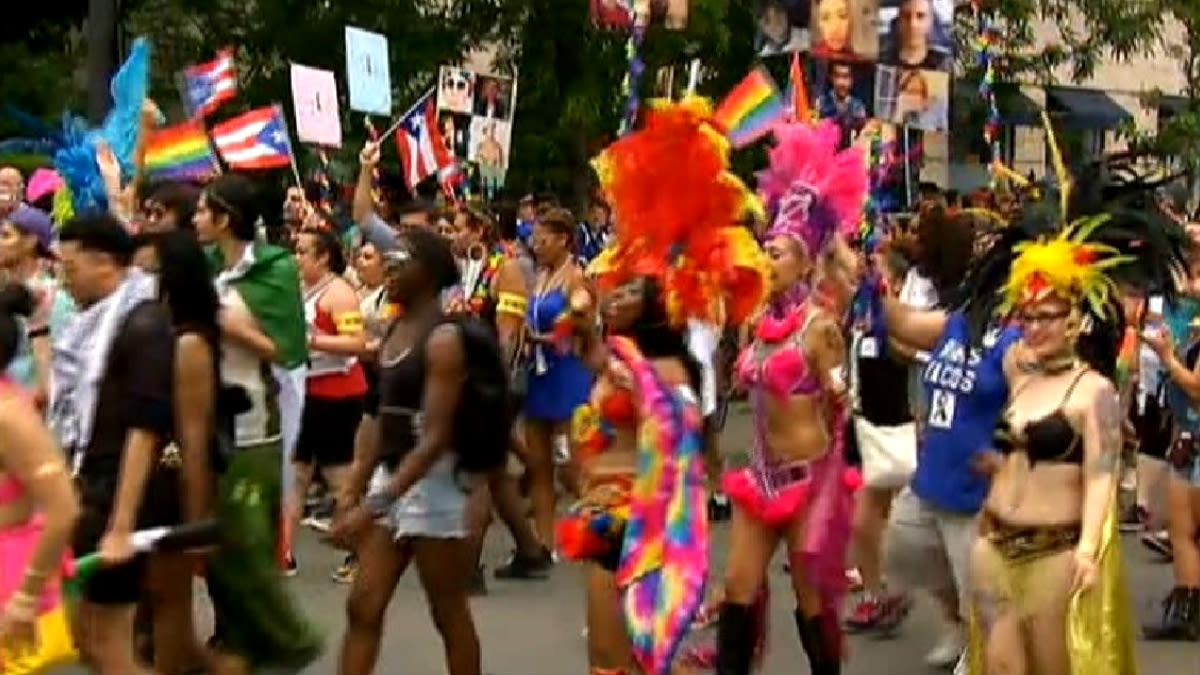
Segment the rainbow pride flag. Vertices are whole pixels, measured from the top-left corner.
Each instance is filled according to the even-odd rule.
[[[789,110],[769,73],[759,65],[751,71],[719,104],[713,116],[718,125],[724,130],[734,148],[740,148],[752,143],[768,133],[773,125],[785,119],[789,115]]]
[[[193,180],[210,178],[218,172],[218,165],[211,147],[202,119],[195,119],[177,125],[155,129],[149,132],[145,145],[144,170],[148,176],[162,179]]]

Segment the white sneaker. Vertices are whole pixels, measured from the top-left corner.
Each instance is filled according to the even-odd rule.
[[[953,675],[968,675],[969,666],[968,665],[968,654],[965,648],[961,653],[953,671]]]
[[[965,645],[963,630],[959,625],[946,629],[937,643],[925,656],[925,661],[929,667],[947,669],[954,665],[963,653]]]

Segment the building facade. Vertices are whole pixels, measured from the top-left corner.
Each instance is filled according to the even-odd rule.
[[[1004,120],[1001,148],[1006,164],[1022,174],[1044,175],[1048,164],[1047,146],[1038,111],[1047,109],[1068,160],[1082,160],[1123,149],[1124,141],[1117,129],[1130,121],[1138,131],[1156,131],[1161,120],[1183,107],[1186,82],[1179,58],[1170,55],[1173,46],[1183,45],[1183,27],[1176,24],[1167,27],[1162,37],[1163,47],[1154,54],[1137,56],[1127,60],[1107,59],[1098,64],[1092,76],[1082,82],[1052,86],[1014,85],[1009,95],[997,98],[1000,115]],[[965,192],[989,183],[987,168],[979,159],[981,128],[977,119],[969,123],[961,116],[955,116],[949,134],[925,134],[922,180]],[[1047,23],[1038,28],[1044,45],[1057,36],[1057,31]],[[1055,74],[1055,82],[1070,83],[1070,72],[1065,67]],[[969,97],[978,83],[959,83]],[[1155,102],[1153,91],[1163,95]]]

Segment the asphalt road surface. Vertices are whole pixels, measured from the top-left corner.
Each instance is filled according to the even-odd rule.
[[[578,570],[565,563],[558,565],[546,581],[489,581],[489,594],[472,601],[480,637],[485,672],[497,674],[543,675],[586,674],[582,584]],[[441,643],[431,623],[415,574],[410,573],[401,583],[391,603],[377,672],[393,674],[445,673]],[[314,674],[337,673],[337,655],[344,624],[344,603],[347,587],[333,583],[329,577],[341,555],[319,543],[315,534],[306,532],[301,538],[297,555],[301,567],[298,575],[289,581],[314,619],[327,629],[328,643],[325,655],[303,672]],[[850,660],[843,671],[847,675],[910,675],[939,672],[925,666],[923,656],[939,637],[939,618],[931,603],[922,597],[896,637],[888,640],[852,637]],[[774,674],[807,672],[807,665],[794,630],[788,582],[779,564],[774,564],[770,575],[774,590],[768,655],[762,673]],[[1158,616],[1158,602],[1170,584],[1170,569],[1128,537],[1126,551],[1139,623]],[[1200,675],[1200,646],[1194,643],[1139,643],[1141,672],[1156,675]],[[723,440],[727,450],[736,451],[750,441],[747,416],[739,411],[729,415],[729,426]],[[484,561],[492,565],[504,559],[509,545],[507,533],[499,526],[490,535]],[[715,529],[714,567],[722,566],[726,551],[727,527],[719,524]]]

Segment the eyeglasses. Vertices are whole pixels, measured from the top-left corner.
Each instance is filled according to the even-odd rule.
[[[1047,324],[1066,319],[1070,314],[1070,310],[1063,310],[1055,312],[1036,312],[1022,313],[1017,317],[1022,324],[1029,325]]]

